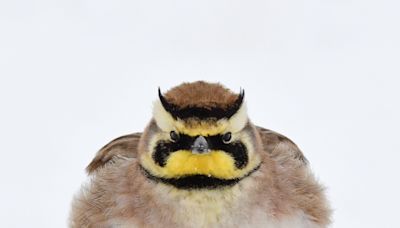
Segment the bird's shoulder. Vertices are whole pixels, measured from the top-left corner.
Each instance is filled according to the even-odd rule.
[[[285,136],[281,134],[274,131],[257,126],[257,129],[261,137],[262,142],[264,150],[269,154],[271,158],[272,158],[280,164],[283,165],[290,163],[292,164],[295,163],[299,165],[307,165],[308,161],[302,152],[294,142]]]
[[[114,159],[123,158],[137,158],[137,150],[140,138],[143,133],[134,133],[132,134],[124,135],[117,138],[108,143],[99,150],[93,159],[87,167],[86,171],[90,174],[94,172],[100,168],[105,166],[106,164],[113,163]]]

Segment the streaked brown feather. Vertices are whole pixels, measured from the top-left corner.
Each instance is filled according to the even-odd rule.
[[[277,164],[280,170],[281,170],[279,176],[280,181],[287,180],[280,183],[288,188],[289,192],[287,198],[293,201],[291,204],[296,205],[304,211],[309,217],[313,221],[319,224],[329,224],[331,211],[327,203],[324,193],[324,188],[318,183],[310,172],[307,159],[295,143],[286,137],[278,133],[261,127],[257,127],[262,140],[262,142],[264,149]]]
[[[257,126],[257,129],[261,137],[263,146],[265,151],[269,153],[271,158],[272,158],[280,164],[283,165],[291,160],[295,161],[301,165],[307,165],[308,161],[301,151],[295,143],[285,136],[271,130],[267,129]],[[286,146],[285,150],[277,150],[278,146]]]
[[[118,157],[133,158],[137,158],[137,149],[140,138],[143,133],[132,133],[134,134],[125,135],[117,138],[113,140],[104,146],[99,150],[94,158],[87,167],[86,170],[89,174],[93,173],[96,170],[104,166],[108,163],[112,162],[114,158]]]

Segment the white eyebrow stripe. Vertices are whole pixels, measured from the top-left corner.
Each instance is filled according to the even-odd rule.
[[[241,106],[237,112],[228,120],[229,124],[228,125],[228,130],[232,132],[238,132],[242,130],[246,125],[248,121],[247,111],[247,107],[245,102],[243,102]]]
[[[171,114],[166,111],[159,100],[158,100],[153,103],[153,116],[159,128],[164,131],[169,131],[173,129],[174,129],[174,123],[175,119],[173,118]]]

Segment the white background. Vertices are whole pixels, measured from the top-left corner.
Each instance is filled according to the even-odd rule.
[[[255,123],[285,134],[297,143],[310,161],[315,174],[328,189],[327,193],[334,209],[334,227],[381,227],[400,227],[399,216],[400,171],[399,102],[400,21],[398,1],[342,0],[266,0],[262,1],[212,0],[153,1],[149,0],[81,0],[49,1],[0,0],[0,7],[0,192],[0,227],[66,227],[71,198],[86,178],[84,169],[99,148],[117,136],[142,130],[151,116],[152,101],[156,99],[158,85],[165,90],[184,81],[205,80],[222,83],[236,91],[241,87],[245,89],[250,116]]]

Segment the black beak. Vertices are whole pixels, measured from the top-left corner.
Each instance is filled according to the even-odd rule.
[[[210,151],[208,143],[205,137],[201,136],[198,136],[195,140],[191,148],[192,149],[192,153],[199,154],[208,153]]]

